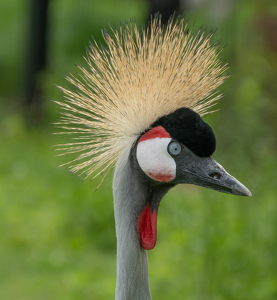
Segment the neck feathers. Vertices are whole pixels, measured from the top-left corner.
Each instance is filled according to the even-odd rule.
[[[114,204],[117,241],[117,275],[116,300],[142,300],[151,300],[148,270],[147,252],[140,245],[137,229],[137,223],[138,215],[143,209],[147,200],[147,192],[139,185],[139,181],[136,177],[136,172],[132,172],[132,166],[129,153],[126,152],[121,155],[116,165],[113,184]]]

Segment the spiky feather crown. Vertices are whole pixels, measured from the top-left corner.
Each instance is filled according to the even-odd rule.
[[[129,151],[140,135],[151,127],[154,122],[161,117],[169,114],[182,107],[188,107],[202,116],[207,113],[209,109],[221,96],[214,91],[227,77],[223,74],[227,67],[219,59],[219,52],[216,45],[211,44],[211,34],[199,31],[195,34],[188,30],[184,20],[170,21],[165,29],[162,25],[160,18],[156,17],[150,23],[147,29],[142,28],[141,34],[135,22],[131,22],[122,26],[117,30],[113,30],[111,35],[104,31],[103,36],[106,43],[106,49],[95,42],[91,43],[85,59],[89,68],[78,66],[82,73],[78,78],[71,74],[65,78],[74,86],[74,90],[60,87],[64,95],[64,101],[58,103],[62,109],[62,117],[57,126],[65,130],[59,133],[72,135],[72,143],[60,145],[57,150],[64,151],[61,155],[71,153],[79,153],[76,158],[67,163],[71,171],[94,177],[103,172],[108,171],[124,150]]]

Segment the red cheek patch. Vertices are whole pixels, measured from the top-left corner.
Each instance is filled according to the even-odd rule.
[[[156,181],[161,182],[168,182],[174,180],[176,177],[176,164],[173,158],[169,154],[167,150],[168,145],[171,140],[169,133],[161,126],[157,126],[144,134],[140,139],[137,145],[137,159],[140,167],[148,176]]]
[[[159,173],[155,173],[150,171],[147,171],[148,176],[152,178],[157,181],[162,182],[168,182],[174,179],[175,179],[176,176],[175,176],[174,172],[167,171],[167,173],[166,174],[166,170],[163,171]]]
[[[161,126],[157,126],[146,133],[140,138],[139,143],[146,140],[150,139],[159,138],[170,138],[170,136],[168,132]]]

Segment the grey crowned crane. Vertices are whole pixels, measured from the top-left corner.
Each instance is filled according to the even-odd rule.
[[[152,19],[149,26],[140,30],[134,22],[127,23],[109,34],[104,32],[105,47],[91,43],[86,55],[87,69],[78,65],[82,74],[75,78],[71,73],[66,79],[75,87],[72,89],[60,87],[64,95],[64,100],[58,103],[62,110],[61,120],[57,123],[63,133],[72,135],[73,139],[71,143],[60,145],[57,150],[63,150],[62,154],[75,153],[76,157],[68,163],[71,171],[93,178],[102,173],[106,174],[115,163],[113,186],[114,208],[117,242],[117,279],[115,300],[146,300],[151,299],[148,270],[147,251],[155,247],[157,236],[157,217],[159,205],[162,198],[171,188],[180,183],[188,183],[235,195],[251,196],[250,191],[236,179],[227,173],[221,165],[211,158],[216,146],[215,137],[211,127],[201,119],[221,96],[215,90],[227,77],[225,73],[227,66],[220,61],[218,46],[211,43],[211,35],[200,31],[194,34],[188,30],[184,20],[170,21],[164,29],[157,17]]]

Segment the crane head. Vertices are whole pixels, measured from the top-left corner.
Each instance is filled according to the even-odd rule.
[[[86,61],[89,69],[79,65],[80,73],[79,77],[69,74],[66,78],[75,88],[60,88],[64,94],[64,100],[58,103],[62,110],[60,122],[56,124],[62,129],[62,134],[70,134],[73,138],[71,143],[60,145],[61,155],[67,154],[78,153],[68,164],[70,170],[93,178],[108,171],[126,149],[130,150],[139,137],[149,129],[160,126],[164,127],[171,137],[187,147],[200,157],[209,156],[214,150],[215,145],[212,130],[199,121],[201,116],[211,112],[207,110],[214,105],[222,96],[217,89],[228,76],[225,72],[228,66],[219,56],[221,51],[218,44],[212,42],[212,32],[208,33],[200,30],[196,32],[185,23],[184,19],[172,20],[164,28],[159,17],[154,17],[148,27],[140,29],[135,22],[128,23],[118,29],[111,29],[110,35],[104,30],[103,35],[106,46],[101,48],[96,42],[92,43],[87,51]],[[174,112],[174,121],[178,126],[172,127],[172,118],[167,118]],[[195,140],[194,133],[198,135],[202,131],[201,138]],[[188,108],[197,114],[190,113],[184,108]],[[195,125],[192,132],[191,124]],[[185,130],[186,134],[181,133]]]
[[[221,60],[219,44],[212,41],[213,32],[197,31],[189,27],[182,18],[170,21],[164,28],[158,16],[152,19],[148,27],[139,28],[134,20],[116,29],[110,28],[110,33],[103,31],[105,46],[100,46],[95,41],[91,43],[85,58],[88,68],[78,65],[80,72],[78,76],[69,74],[66,78],[74,88],[60,88],[64,94],[64,100],[57,103],[62,110],[60,121],[56,124],[61,130],[61,134],[72,136],[72,141],[57,146],[61,154],[77,155],[66,164],[72,172],[94,178],[101,174],[106,174],[112,167],[130,154],[137,173],[149,195],[147,202],[140,205],[138,213],[138,231],[142,247],[149,250],[155,246],[157,233],[156,226],[158,206],[163,195],[172,187],[180,183],[188,183],[206,187],[214,190],[237,195],[251,195],[248,189],[223,169],[211,156],[215,150],[216,142],[212,129],[200,118],[210,112],[210,108],[214,106],[221,97],[218,88],[228,76],[226,72],[228,64]]]
[[[144,183],[150,187],[158,185],[170,188],[181,183],[187,183],[205,187],[218,191],[231,194],[245,196],[251,196],[251,192],[235,178],[226,172],[222,166],[210,157],[215,150],[216,144],[215,136],[210,126],[202,120],[198,114],[189,108],[181,108],[170,114],[161,118],[154,123],[151,129],[142,135],[139,139],[136,148],[136,153],[137,161],[141,171],[145,174]],[[141,213],[139,218],[138,225],[141,244],[145,249],[150,250],[155,246],[157,236],[156,231],[157,213],[160,202],[150,200]]]

